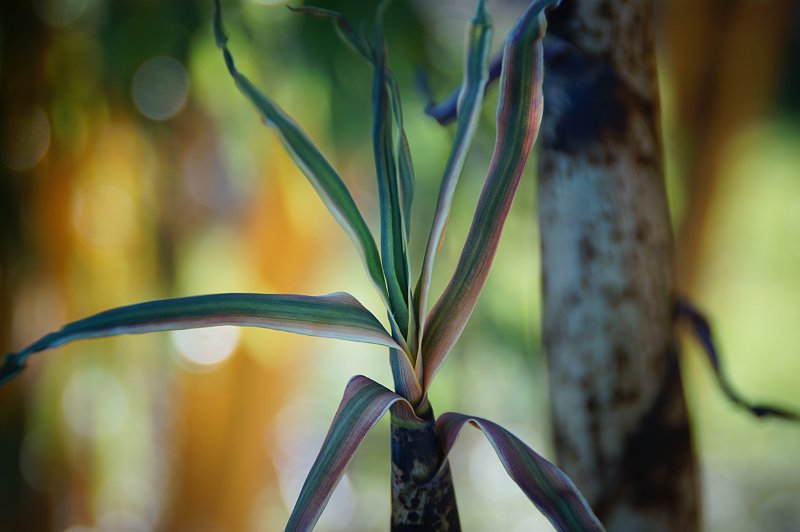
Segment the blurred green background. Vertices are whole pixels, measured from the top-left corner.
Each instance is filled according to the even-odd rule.
[[[16,350],[59,325],[107,308],[149,299],[224,291],[323,293],[346,290],[383,316],[356,253],[306,181],[230,80],[210,32],[210,2],[62,0],[5,0],[0,7],[0,353]],[[376,347],[256,330],[216,329],[82,342],[36,356],[23,376],[0,390],[0,530],[208,531],[281,530],[349,379],[357,373],[391,385],[387,353]],[[668,182],[677,237],[681,289],[710,314],[730,378],[746,397],[800,409],[800,11],[792,1],[672,1],[658,2],[659,45]],[[431,391],[434,408],[482,415],[505,425],[546,456],[552,456],[548,419],[546,366],[539,342],[539,265],[535,164],[529,164],[504,234],[492,275],[469,326]],[[237,64],[303,126],[340,171],[374,230],[377,206],[370,142],[370,73],[367,65],[337,41],[328,22],[289,13],[282,1],[244,0],[223,5]],[[800,530],[800,427],[788,423],[757,421],[724,401],[697,346],[687,340],[682,360],[702,475],[706,531]],[[422,100],[412,86],[414,68],[427,69],[436,93],[443,96],[460,78],[464,27],[475,5],[467,0],[396,0],[386,16],[390,62],[399,79],[418,180],[411,243],[418,266],[452,132],[424,116]],[[548,530],[548,525],[506,476],[489,445],[477,431],[465,431],[451,459],[465,530]],[[387,530],[389,511],[388,421],[384,420],[368,436],[319,523],[320,531]],[[434,293],[446,284],[465,237],[493,144],[494,87],[460,189],[434,280]],[[496,46],[527,2],[491,0]],[[334,0],[315,4],[344,11],[354,22],[371,21],[375,3]]]

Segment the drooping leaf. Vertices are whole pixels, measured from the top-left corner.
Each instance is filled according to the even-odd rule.
[[[420,277],[417,284],[416,299],[418,323],[424,325],[428,293],[432,276],[434,260],[447,224],[456,187],[476,131],[488,76],[487,63],[492,33],[491,22],[486,12],[483,0],[479,0],[476,13],[468,29],[468,46],[465,59],[464,78],[458,100],[459,115],[453,145],[446,164],[424,257]]]
[[[346,467],[368,431],[377,423],[390,408],[394,417],[410,424],[423,423],[414,414],[410,404],[404,399],[388,389],[364,376],[356,376],[348,383],[342,400],[317,457],[306,479],[286,527],[286,531],[307,531],[313,528],[323,511],[331,495],[342,476]]]
[[[497,129],[495,146],[487,176],[466,241],[454,274],[444,292],[432,310],[426,322],[421,351],[424,365],[424,386],[425,390],[464,328],[476,304],[493,262],[500,236],[523,170],[538,132],[542,111],[542,79],[543,75],[542,40],[546,26],[544,9],[558,4],[559,0],[535,0],[518,21],[506,41],[501,78],[500,95],[496,119]]]
[[[116,308],[67,324],[60,330],[47,335],[18,353],[7,355],[0,376],[0,382],[6,381],[21,371],[26,361],[32,354],[77,340],[121,335],[228,325],[266,328],[308,335],[335,338],[381,345],[396,349],[400,348],[375,317],[352,296],[345,293],[336,293],[324,296],[315,296],[231,293],[188,297],[154,301]],[[406,371],[413,373],[410,364]]]
[[[746,400],[735,390],[722,369],[720,357],[714,340],[711,327],[704,315],[687,300],[679,300],[676,304],[676,310],[677,316],[687,319],[696,337],[704,349],[721,389],[727,398],[733,403],[758,417],[772,417],[795,421],[800,421],[800,415],[787,409],[766,405],[754,404]]]
[[[489,440],[509,475],[536,506],[549,520],[557,530],[573,532],[582,531],[603,531],[604,527],[597,518],[582,495],[567,475],[554,465],[538,454],[518,438],[502,427],[488,420],[456,413],[445,413],[439,417],[436,424],[442,438],[445,454],[451,450],[461,429],[465,424],[470,423],[481,430]]]
[[[368,228],[350,193],[339,176],[330,164],[302,130],[288,115],[251,83],[249,79],[237,70],[227,44],[228,38],[223,29],[219,0],[215,0],[214,29],[217,46],[222,50],[228,70],[242,93],[252,102],[261,114],[265,122],[277,132],[287,150],[297,165],[304,173],[331,213],[354,242],[361,255],[370,278],[383,298],[388,301],[388,297],[378,249]]]

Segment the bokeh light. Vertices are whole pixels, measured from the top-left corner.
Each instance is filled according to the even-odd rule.
[[[18,171],[24,171],[32,169],[43,159],[49,148],[51,135],[50,122],[45,112],[38,106],[33,106],[27,114],[16,116],[7,128],[11,133],[11,137],[2,150],[4,164],[10,169]]]
[[[131,87],[132,98],[137,109],[145,116],[154,120],[167,120],[179,113],[186,103],[189,91],[189,84],[188,75],[183,65],[174,58],[163,56],[158,56],[149,59],[141,64],[134,75]]]
[[[174,346],[183,360],[189,363],[189,368],[197,370],[208,370],[221,363],[233,354],[239,342],[240,332],[238,328],[229,326],[220,326],[201,329],[194,329],[174,331],[169,334]]]

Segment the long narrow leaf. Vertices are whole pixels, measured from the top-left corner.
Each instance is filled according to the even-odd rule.
[[[277,132],[294,161],[307,177],[331,213],[354,242],[361,255],[371,280],[385,300],[388,298],[380,258],[376,244],[363,218],[350,193],[334,169],[317,148],[295,122],[236,69],[232,56],[227,46],[228,37],[223,30],[219,0],[215,0],[214,27],[216,44],[222,51],[229,71],[241,92],[254,104],[267,124]]]
[[[459,115],[453,145],[445,169],[438,197],[433,221],[427,244],[417,290],[416,299],[418,324],[424,324],[428,294],[432,275],[434,260],[447,224],[456,187],[476,131],[488,76],[487,62],[492,33],[491,22],[486,12],[483,0],[479,0],[476,13],[468,29],[468,45],[465,60],[464,79],[458,99]]]
[[[329,19],[333,24],[340,39],[369,63],[374,69],[381,68],[397,130],[397,138],[394,149],[394,161],[379,162],[381,158],[376,155],[376,164],[382,167],[378,170],[380,179],[381,173],[387,165],[397,166],[391,181],[397,182],[399,210],[400,224],[402,231],[400,239],[403,251],[408,249],[408,237],[410,230],[410,220],[415,178],[410,148],[405,130],[401,99],[397,82],[392,72],[385,63],[382,38],[379,25],[378,42],[374,48],[362,33],[355,31],[346,18],[339,12],[317,7],[304,6],[290,9],[295,12],[303,13]],[[388,145],[391,134],[391,126],[387,125],[388,131],[383,131],[379,146],[384,150],[388,150]],[[408,335],[416,337],[416,316],[409,313]],[[405,265],[400,270],[399,280],[409,271],[407,250],[404,254]],[[407,287],[404,302],[411,301],[410,284],[406,283]],[[383,2],[378,10],[378,20],[389,3]],[[412,341],[412,348],[416,350],[416,341]],[[400,287],[398,291],[402,290],[403,282],[399,282]],[[379,180],[379,192],[381,184]]]
[[[340,405],[317,457],[306,479],[287,525],[285,531],[307,531],[313,528],[323,511],[330,497],[357,449],[367,433],[391,407],[394,416],[408,423],[423,422],[414,415],[410,404],[402,397],[364,376],[355,376],[347,385]]]
[[[679,300],[676,304],[676,314],[688,320],[697,339],[703,347],[721,389],[725,396],[734,404],[748,411],[758,417],[773,417],[793,421],[800,421],[800,415],[787,409],[768,405],[754,404],[743,398],[733,387],[722,368],[720,357],[716,347],[711,327],[704,315],[687,300]]]
[[[7,355],[0,377],[0,382],[10,379],[24,367],[26,361],[32,354],[77,340],[121,335],[228,325],[266,328],[308,335],[335,338],[381,345],[396,349],[400,348],[372,314],[348,293],[337,293],[324,296],[315,296],[231,293],[188,297],[154,301],[112,309],[66,325],[60,330],[47,335],[18,353]]]
[[[449,453],[453,446],[461,429],[465,424],[470,423],[481,430],[490,441],[508,474],[557,530],[573,532],[580,531],[603,531],[604,527],[597,518],[582,495],[567,475],[554,465],[538,454],[518,438],[502,427],[488,420],[456,413],[444,413],[437,421],[437,427],[442,438],[445,453]]]
[[[389,93],[387,86],[387,71],[385,46],[380,28],[377,29],[379,43],[373,48],[374,57],[373,94],[372,100],[373,110],[373,122],[372,135],[380,204],[381,232],[381,254],[389,295],[390,304],[404,337],[408,332],[408,286],[408,265],[405,244],[403,220],[401,212],[396,159],[393,145],[392,122]]]
[[[496,142],[486,181],[481,194],[467,239],[454,274],[426,322],[421,351],[424,363],[424,386],[425,390],[464,328],[476,304],[493,262],[500,236],[523,170],[538,132],[542,111],[542,40],[546,26],[543,9],[558,4],[558,0],[536,0],[517,22],[506,42],[498,108]]]

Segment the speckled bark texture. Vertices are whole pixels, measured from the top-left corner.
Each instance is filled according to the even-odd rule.
[[[545,105],[539,161],[539,211],[542,241],[543,336],[549,363],[552,412],[559,465],[570,475],[609,530],[697,530],[699,525],[695,460],[672,334],[672,311],[674,296],[674,246],[664,186],[652,25],[652,7],[649,1],[567,0],[551,14],[548,32],[559,41],[558,51],[545,66]]]
[[[429,482],[438,470],[444,457],[440,441],[437,434],[432,412],[428,409],[428,415],[417,414],[430,422],[423,427],[405,427],[398,424],[392,418],[391,431],[392,486],[392,532],[412,531],[461,531],[459,518],[449,464],[433,482]]]

